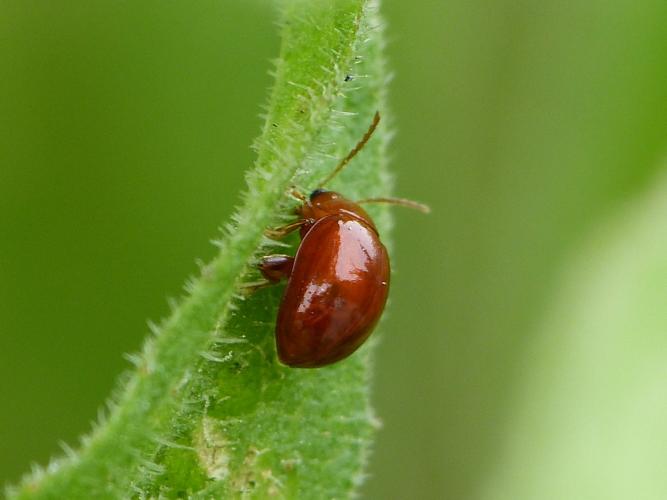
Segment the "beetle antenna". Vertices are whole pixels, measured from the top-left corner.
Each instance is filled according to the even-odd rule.
[[[370,198],[357,201],[355,202],[359,204],[370,203],[383,203],[397,205],[417,210],[423,213],[427,214],[431,212],[430,207],[424,204],[415,201],[402,198]]]
[[[320,185],[321,188],[332,180],[363,148],[369,140],[375,131],[380,120],[380,115],[377,110],[368,129],[361,139],[356,145],[348,154],[348,155],[341,160],[336,167]]]

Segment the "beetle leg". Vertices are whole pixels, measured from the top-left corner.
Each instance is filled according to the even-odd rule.
[[[259,265],[259,269],[263,276],[271,283],[278,283],[281,279],[288,278],[292,271],[294,261],[294,257],[277,254],[263,257]]]
[[[294,258],[290,256],[278,254],[263,256],[257,266],[264,279],[252,282],[247,282],[241,285],[243,295],[249,295],[257,291],[274,285],[281,281],[281,279],[288,278],[292,270]]]
[[[288,278],[292,272],[294,257],[278,254],[273,254],[261,258],[258,268],[264,278],[265,279],[254,282],[248,282],[241,285],[243,295],[249,295],[258,290],[272,286],[276,284],[282,279]]]
[[[308,219],[301,219],[296,221],[280,227],[276,228],[270,228],[265,230],[264,234],[268,237],[274,239],[279,239],[284,237],[290,234],[296,230],[301,228],[303,225],[308,223]]]
[[[275,283],[271,282],[267,280],[260,280],[253,282],[247,282],[240,285],[240,293],[244,296],[248,296],[258,290],[266,288],[274,285]]]
[[[307,202],[307,196],[302,193],[299,191],[294,187],[290,190],[290,195],[296,199],[304,203]]]

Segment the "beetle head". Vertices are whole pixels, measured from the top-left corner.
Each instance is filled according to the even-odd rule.
[[[374,229],[375,226],[371,218],[361,206],[347,199],[338,193],[319,188],[311,193],[308,200],[302,206],[298,208],[298,213],[302,218],[316,220],[329,216],[338,214],[350,216],[361,220]]]

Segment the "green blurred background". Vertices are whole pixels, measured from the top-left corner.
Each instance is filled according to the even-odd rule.
[[[541,455],[549,453],[548,445],[512,453],[514,435],[549,433],[566,443],[569,434],[555,424],[542,430],[521,426],[515,418],[532,392],[522,386],[534,378],[531,348],[552,308],[565,272],[599,230],[652,189],[667,151],[667,7],[665,0],[513,1],[453,0],[387,1],[383,9],[388,22],[389,58],[396,75],[391,88],[391,105],[398,131],[392,150],[397,194],[429,203],[434,211],[429,218],[396,209],[392,300],[376,360],[374,400],[385,426],[379,435],[364,492],[366,498],[523,498],[515,486],[531,481],[539,492],[542,471],[522,471],[522,461],[544,465],[549,477],[565,473]],[[0,482],[15,481],[33,460],[42,463],[59,450],[59,439],[71,443],[87,428],[126,363],[121,354],[139,349],[148,320],[167,314],[167,296],[177,296],[186,277],[196,271],[195,258],[209,259],[215,252],[209,242],[232,209],[253,156],[248,146],[260,130],[259,110],[267,98],[269,59],[278,53],[275,8],[267,1],[70,1],[0,0],[0,433]],[[617,439],[633,443],[632,432],[655,407],[665,409],[667,396],[618,427]],[[572,348],[555,342],[548,352],[566,373]],[[592,393],[563,398],[558,410],[566,414]],[[593,455],[586,465],[607,472],[603,453]],[[603,363],[601,379],[628,368]],[[657,217],[652,224],[657,233],[667,233],[667,220]],[[667,365],[666,342],[652,348]],[[601,259],[607,244],[598,244],[589,259]],[[654,293],[667,297],[665,281],[658,281]],[[658,480],[649,493],[667,497]],[[549,395],[550,381],[534,390]],[[544,417],[535,409],[528,420]],[[667,378],[658,387],[667,395]],[[667,447],[666,429],[658,438]]]

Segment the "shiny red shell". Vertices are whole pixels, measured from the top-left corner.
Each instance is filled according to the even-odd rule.
[[[390,275],[389,257],[372,220],[360,206],[333,192],[318,190],[297,211],[302,223],[300,227],[302,239],[294,259],[289,261],[288,280],[277,318],[276,329],[277,352],[282,363],[293,367],[321,367],[348,357],[367,339],[382,314],[388,295]]]

